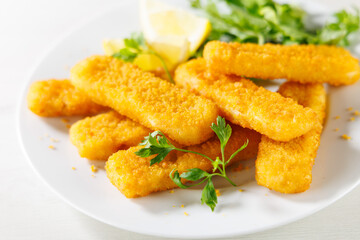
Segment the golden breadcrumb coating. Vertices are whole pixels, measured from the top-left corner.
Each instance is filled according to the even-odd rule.
[[[103,111],[108,108],[97,104],[92,101],[82,92],[78,90],[71,84],[69,80],[60,80],[50,79],[52,80],[38,81],[31,84],[27,97],[28,107],[32,112],[40,116],[45,117],[71,116],[78,115],[89,115],[96,114]]]
[[[234,74],[248,77],[266,79],[274,79],[285,78],[291,81],[303,83],[328,83],[336,86],[352,84],[359,80],[360,76],[360,69],[358,59],[354,58],[346,49],[334,46],[322,45],[295,45],[287,46],[276,44],[267,44],[261,45],[249,43],[244,44],[238,43],[226,43],[217,41],[213,41],[206,44],[204,51],[204,56],[211,71],[227,74]]]
[[[326,97],[326,92],[321,84],[308,84],[304,85],[292,82],[287,82],[280,86],[279,92],[284,96],[293,98],[300,104],[310,107],[316,111],[318,123],[315,128],[302,136],[295,139],[289,142],[278,142],[270,139],[265,136],[262,137],[256,162],[256,179],[258,184],[282,193],[294,193],[303,192],[309,189],[312,179],[312,168],[320,142],[320,137],[322,130],[322,123],[325,117]]]
[[[142,158],[134,154],[141,146],[132,147],[127,150],[121,150],[111,156],[106,164],[106,169],[107,175],[111,182],[115,186],[128,198],[142,197],[154,192],[162,191],[178,187],[169,177],[170,172],[175,168],[181,173],[192,168],[199,168],[206,171],[212,171],[213,166],[210,161],[196,154],[173,151],[161,163],[150,166],[150,159],[154,156],[146,158]],[[232,126],[233,133],[226,147],[226,159],[249,139],[249,145],[234,158],[231,163],[237,162],[237,161],[250,159],[256,157],[259,142],[261,137],[258,133],[252,130],[242,128],[239,126]],[[202,144],[188,147],[187,149],[199,152],[205,154],[213,159],[221,156],[219,140],[215,137]]]
[[[222,114],[233,123],[241,125],[243,127],[250,128],[275,140],[282,141],[287,141],[300,136],[312,129],[316,123],[315,117],[316,113],[309,108],[305,108],[289,98],[285,98],[279,94],[258,86],[249,80],[234,76],[210,73],[207,70],[205,60],[199,58],[180,65],[176,70],[175,75],[175,81],[177,84],[194,91],[214,101],[218,106]]]
[[[215,121],[218,114],[218,110],[215,104],[208,100],[191,93],[155,76],[148,72],[144,72],[134,65],[108,56],[93,56],[82,61],[72,68],[71,73],[71,81],[78,88],[84,91],[96,102],[110,107],[117,111],[121,114],[130,118],[153,130],[159,130],[172,139],[180,144],[189,145],[198,144],[210,138],[213,134],[209,126]]]
[[[77,147],[80,156],[86,158],[94,160],[107,160],[109,156],[121,149],[127,149],[130,147],[138,145],[143,139],[146,136],[150,133],[150,130],[124,116],[120,115],[114,111],[110,111],[110,112],[97,115],[97,116],[90,117],[80,120],[71,126],[70,131],[70,141]]]

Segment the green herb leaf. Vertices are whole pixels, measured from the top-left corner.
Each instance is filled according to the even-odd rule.
[[[135,50],[141,51],[139,43],[134,39],[129,39],[128,38],[124,39],[124,41],[125,47],[130,48],[137,49]]]
[[[112,55],[115,58],[120,59],[126,62],[133,62],[134,60],[138,55],[138,53],[133,52],[127,48],[123,48],[125,49],[121,49],[119,52]]]
[[[223,148],[224,148],[228,141],[232,133],[232,129],[231,129],[230,125],[226,124],[226,123],[225,119],[219,116],[217,118],[217,124],[212,123],[211,128],[216,134],[218,137],[220,141],[222,149]]]
[[[148,157],[156,154],[157,156],[150,160],[150,165],[161,162],[171,150],[175,150],[198,155],[205,158],[213,164],[213,172],[209,173],[199,168],[195,168],[189,169],[181,174],[174,168],[169,175],[170,179],[178,186],[185,189],[197,185],[199,185],[207,181],[207,183],[202,192],[201,202],[207,204],[213,212],[217,203],[217,198],[214,186],[212,180],[212,176],[219,176],[224,178],[235,187],[237,185],[229,179],[226,174],[225,168],[232,158],[247,146],[248,141],[234,153],[231,156],[226,162],[225,159],[224,150],[232,132],[231,128],[222,117],[218,116],[217,119],[217,124],[212,124],[211,127],[217,135],[221,143],[221,152],[222,158],[218,157],[214,160],[204,154],[186,149],[175,148],[160,131],[155,131],[149,134],[140,144],[145,147],[134,153],[141,157]],[[185,179],[189,181],[199,181],[192,185],[184,185],[181,180]]]
[[[151,49],[146,45],[146,42],[144,37],[142,33],[132,33],[130,38],[125,38],[124,40],[125,48],[121,49],[118,53],[113,54],[112,56],[118,59],[120,59],[126,62],[133,62],[139,54],[147,54],[156,56],[159,59],[163,66],[164,70],[169,78],[170,82],[174,84],[174,81],[169,71],[163,58],[157,53]]]
[[[207,183],[202,192],[201,203],[204,204],[204,203],[210,207],[213,212],[215,208],[217,203],[217,197],[215,189],[212,181],[211,178],[209,178]]]
[[[129,49],[135,50],[139,52],[141,52],[148,49],[147,45],[146,44],[145,39],[142,33],[132,33],[131,36],[131,38],[126,38],[124,39],[124,43],[126,48],[131,48]]]
[[[344,10],[339,12],[335,13],[335,17],[336,21],[326,24],[323,29],[318,31],[318,37],[315,43],[322,44],[327,44],[344,46],[348,46],[349,44],[348,36],[354,32],[359,31],[360,27],[360,15],[358,9],[354,15]]]
[[[138,45],[144,48],[145,49],[147,49],[148,48],[146,44],[145,38],[142,32],[135,32],[131,34],[131,39],[134,39]]]
[[[215,40],[226,41],[251,42],[261,44],[268,42],[290,45],[291,44],[327,44],[345,46],[349,46],[349,36],[360,29],[359,12],[356,8],[355,13],[344,10],[334,14],[334,21],[330,22],[324,26],[316,29],[308,29],[303,22],[307,14],[304,10],[294,5],[277,3],[271,0],[190,0],[191,6],[204,12],[206,16],[212,24],[212,30],[206,41]],[[201,56],[202,52],[202,47],[197,52],[192,54],[192,56]]]
[[[151,158],[150,165],[150,166],[156,163],[158,163],[162,161],[167,156],[169,152],[173,150],[173,148],[159,148],[151,147],[152,152],[153,154],[157,154],[157,156],[152,159]]]
[[[180,175],[180,177],[186,179],[190,181],[196,181],[208,176],[210,174],[198,168],[192,168],[194,169],[190,169]]]
[[[237,154],[248,146],[249,141],[247,138],[247,141],[236,151],[232,154],[226,163],[227,165]]]
[[[150,162],[150,166],[156,163],[158,163],[162,161],[172,150],[176,149],[167,139],[160,131],[155,131],[151,133],[138,145],[141,145],[145,147],[135,152],[135,154],[141,157],[148,157],[154,155],[158,155],[153,158],[152,158]]]
[[[200,0],[190,0],[190,3],[191,7],[196,8],[201,8],[201,4]]]
[[[145,139],[138,145],[143,146],[145,146],[145,148],[149,147],[153,144],[157,144],[157,141],[156,140],[158,135],[160,135],[164,136],[161,131],[155,131],[151,133],[147,136],[143,138]]]
[[[171,175],[169,175],[171,179],[175,184],[181,188],[185,189],[189,187],[190,186],[187,186],[183,184],[182,184],[180,176],[178,171],[174,169],[173,169],[170,174]],[[174,170],[175,172],[174,174],[173,175]]]
[[[215,161],[212,163],[213,167],[213,172],[215,172],[218,168],[221,163],[222,165],[222,162],[218,156]]]

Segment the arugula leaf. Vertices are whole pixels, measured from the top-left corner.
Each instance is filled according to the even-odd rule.
[[[213,212],[215,208],[217,203],[217,197],[215,188],[211,179],[212,178],[209,178],[207,183],[202,192],[201,203],[204,204],[204,203],[210,207]]]
[[[218,137],[220,141],[222,149],[226,145],[232,133],[232,129],[231,129],[230,125],[226,124],[226,123],[225,119],[219,116],[217,118],[217,124],[212,123],[211,128],[216,134]]]
[[[210,174],[198,168],[192,168],[194,169],[189,169],[188,171],[183,173],[179,176],[182,176],[180,177],[186,179],[190,181],[196,181],[208,176]]]
[[[320,44],[327,44],[343,46],[349,46],[349,42],[348,38],[350,34],[354,32],[359,31],[360,25],[360,16],[358,8],[356,14],[352,14],[343,10],[339,12],[335,13],[335,17],[336,21],[335,22],[331,22],[325,25],[323,29],[318,30],[318,34],[317,39],[313,42]]]
[[[355,13],[348,12],[344,10],[334,14],[335,21],[329,23],[319,29],[311,30],[307,29],[304,23],[304,20],[307,14],[304,10],[294,5],[277,3],[271,0],[190,0],[190,5],[204,12],[206,16],[212,24],[212,30],[205,42],[212,40],[228,41],[247,42],[262,44],[268,42],[288,45],[293,44],[327,44],[345,46],[349,46],[349,36],[360,29],[359,12],[357,9]],[[192,56],[202,56],[202,46],[197,52],[192,54]]]
[[[201,5],[200,0],[190,0],[190,3],[191,7],[196,8],[201,8]]]

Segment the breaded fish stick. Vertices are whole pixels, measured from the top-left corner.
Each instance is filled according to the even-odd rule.
[[[231,122],[256,131],[278,141],[288,141],[304,134],[314,127],[316,123],[315,119],[316,113],[309,108],[305,108],[289,98],[285,98],[278,93],[275,93],[258,86],[249,80],[234,76],[220,75],[213,74],[208,73],[204,59],[196,59],[181,65],[176,69],[175,76],[175,83],[192,90],[210,99],[216,103],[224,116]]]
[[[315,128],[304,135],[289,142],[278,142],[270,139],[265,136],[262,137],[256,162],[256,179],[258,184],[282,193],[296,193],[306,191],[310,186],[312,179],[312,168],[320,142],[320,135],[322,131],[322,123],[325,117],[326,97],[326,92],[321,84],[308,84],[304,85],[297,83],[287,82],[280,87],[279,92],[284,96],[293,98],[300,104],[310,107],[316,111],[318,123]]]
[[[178,187],[169,177],[170,172],[175,168],[181,173],[192,168],[199,168],[205,171],[212,171],[213,166],[210,161],[196,154],[179,152],[171,152],[161,163],[150,166],[150,161],[151,157],[147,158],[141,158],[133,153],[137,151],[142,147],[139,146],[128,149],[119,151],[110,157],[106,164],[106,169],[107,175],[111,182],[116,187],[128,198],[142,197],[154,192],[162,191]],[[240,147],[249,139],[249,145],[234,158],[231,163],[242,160],[250,159],[256,157],[258,145],[261,137],[258,133],[252,130],[242,128],[238,126],[233,126],[233,133],[226,147],[227,158]],[[188,147],[188,149],[202,153],[214,159],[218,156],[221,156],[219,139],[214,137],[204,143],[199,145]]]
[[[297,45],[287,46],[275,44],[268,44],[260,45],[248,43],[244,44],[236,43],[227,43],[216,41],[211,41],[205,47],[204,52],[204,56],[211,71],[226,74],[233,74],[252,78],[273,79],[285,78],[291,81],[303,83],[328,83],[336,86],[352,84],[359,80],[360,76],[360,69],[358,59],[354,58],[346,49],[334,46],[322,45]]]
[[[189,145],[198,144],[210,138],[213,134],[209,126],[214,122],[218,114],[218,110],[215,104],[204,98],[200,97],[157,77],[150,73],[144,72],[134,65],[108,56],[93,56],[82,61],[73,67],[71,71],[71,81],[78,88],[86,92],[94,102],[108,106],[137,122],[153,130],[159,130],[172,139],[177,142],[184,145]]]
[[[138,145],[151,131],[126,117],[121,115],[114,111],[110,111],[96,116],[90,117],[80,120],[71,126],[70,131],[70,140],[77,148],[81,157],[87,158],[93,160],[107,160],[109,156],[121,149],[127,149],[130,147]]]
[[[50,79],[52,80],[38,81],[31,84],[27,97],[28,107],[32,112],[40,116],[45,117],[71,116],[78,115],[90,115],[100,113],[108,108],[97,104],[92,101],[82,92],[78,90],[71,84],[69,80],[60,80]]]

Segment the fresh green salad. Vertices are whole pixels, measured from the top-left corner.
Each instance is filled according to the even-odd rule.
[[[212,40],[247,42],[262,44],[269,42],[287,45],[294,44],[325,44],[343,46],[349,46],[349,35],[360,29],[360,16],[357,8],[352,12],[343,10],[334,14],[332,18],[325,25],[313,30],[306,28],[304,20],[308,15],[304,10],[294,5],[277,3],[271,0],[190,0],[191,6],[202,11],[212,24],[212,30],[206,42]],[[201,55],[202,49],[199,49],[195,55]]]

